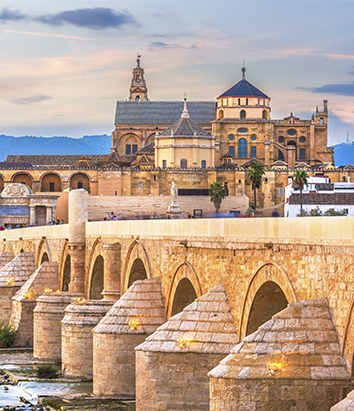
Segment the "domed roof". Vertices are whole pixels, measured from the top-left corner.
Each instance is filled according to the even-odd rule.
[[[245,79],[245,68],[242,69],[243,73],[243,76],[241,80],[236,84],[228,90],[218,97],[218,98],[229,97],[249,97],[264,98],[269,99],[269,97]]]
[[[184,105],[184,109],[182,113],[181,118],[175,121],[174,123],[158,136],[156,138],[169,136],[173,135],[173,137],[193,137],[214,138],[208,133],[194,121],[190,117],[186,105],[186,99]]]

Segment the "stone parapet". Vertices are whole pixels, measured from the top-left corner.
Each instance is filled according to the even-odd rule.
[[[134,348],[141,343],[162,324],[166,321],[164,304],[161,289],[161,278],[156,278],[136,281],[127,291],[113,306],[106,315],[93,330],[94,351],[93,362],[93,391],[95,395],[108,396],[123,398],[135,398],[135,355]]]
[[[93,375],[93,337],[92,330],[104,316],[111,307],[114,301],[97,300],[95,301],[87,301],[83,302],[75,301],[65,308],[65,315],[61,323],[62,327],[61,339],[62,341],[62,368],[63,376],[68,377],[78,377],[88,379],[92,379]]]
[[[71,302],[74,297],[82,297],[82,294],[66,293],[49,293],[42,296],[37,299],[36,306],[33,312],[33,354],[35,358],[44,359],[55,361],[61,361],[61,322],[65,313],[65,309]]]
[[[346,398],[341,401],[337,404],[332,407],[330,411],[354,411],[354,389],[353,391],[349,392]]]

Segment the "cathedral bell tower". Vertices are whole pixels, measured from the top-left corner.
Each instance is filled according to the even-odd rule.
[[[133,76],[130,89],[130,94],[129,101],[134,101],[139,102],[144,101],[148,101],[147,89],[146,84],[144,77],[144,71],[142,67],[141,69],[140,63],[140,59],[141,57],[138,53],[137,58],[137,64],[136,68],[134,68],[133,72]]]

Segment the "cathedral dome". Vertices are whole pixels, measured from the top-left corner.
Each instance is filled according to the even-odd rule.
[[[236,97],[252,97],[265,99],[269,99],[269,97],[257,88],[244,78],[242,78],[238,83],[233,86],[217,98]]]

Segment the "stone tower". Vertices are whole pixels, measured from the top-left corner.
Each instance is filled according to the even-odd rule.
[[[142,67],[140,65],[140,59],[141,57],[138,53],[137,58],[137,64],[136,68],[133,69],[133,76],[130,89],[130,94],[129,101],[137,101],[135,102],[144,101],[148,101],[146,82],[144,78],[144,71]]]

